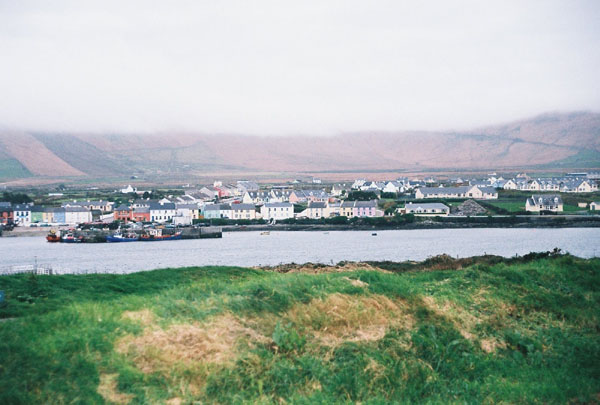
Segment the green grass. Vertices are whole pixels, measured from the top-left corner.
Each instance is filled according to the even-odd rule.
[[[0,181],[31,177],[31,173],[15,159],[0,159]]]
[[[515,201],[497,201],[489,200],[484,202],[492,206],[500,208],[508,211],[512,213],[525,213],[525,202]]]
[[[191,402],[216,403],[330,403],[335,402],[398,403],[479,403],[483,402],[556,403],[597,401],[600,379],[600,259],[587,260],[553,254],[514,259],[489,257],[461,260],[442,257],[419,263],[371,263],[381,270],[306,273],[300,272],[283,273],[245,268],[213,267],[159,270],[128,275],[44,276],[25,275],[0,277],[0,290],[6,291],[6,303],[0,309],[0,318],[14,318],[0,323],[0,403],[102,403],[106,401],[140,403]]]

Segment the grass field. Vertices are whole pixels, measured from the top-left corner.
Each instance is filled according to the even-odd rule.
[[[440,256],[421,263],[346,264],[342,267],[285,268],[280,271],[224,267],[171,269],[125,275],[39,276],[24,275],[0,277],[0,288],[8,297],[0,310],[0,327],[0,403],[171,403],[321,403],[344,402],[381,403],[397,402],[464,403],[598,403],[600,390],[600,259],[585,260],[567,256],[549,254],[508,260],[492,257],[458,260]]]
[[[0,157],[0,181],[4,181],[19,178],[23,178],[30,177],[31,173],[22,165],[15,159],[4,159]]]

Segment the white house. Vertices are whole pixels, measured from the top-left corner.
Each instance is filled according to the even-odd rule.
[[[270,191],[269,196],[269,202],[285,202],[289,201],[290,196],[293,191],[294,190],[287,189],[283,189],[275,188]]]
[[[398,208],[398,212],[402,214],[412,214],[422,216],[448,216],[450,211],[449,207],[444,204],[440,203],[413,203],[411,202],[406,204],[404,208]]]
[[[600,211],[600,202],[593,202],[589,204],[589,206],[590,210],[595,211]]]
[[[327,202],[316,202],[310,201],[308,206],[305,210],[298,214],[298,217],[302,217],[314,219],[317,219],[329,217],[329,211]]]
[[[422,187],[416,190],[415,195],[415,199],[440,198],[463,198],[486,199],[498,199],[498,193],[493,187],[469,186],[461,186],[459,187]]]
[[[203,214],[204,218],[209,219],[214,219],[223,218],[230,219],[232,212],[230,204],[208,204],[203,207]]]
[[[354,181],[354,182],[351,186],[351,188],[357,190],[361,188],[366,182],[366,180],[364,179],[358,179]]]
[[[91,211],[83,207],[65,207],[65,223],[72,225],[92,222],[92,215]]]
[[[256,219],[257,215],[256,214],[256,208],[254,204],[248,204],[243,203],[239,204],[231,204],[231,215],[230,219],[245,219],[249,220]]]
[[[255,191],[247,190],[243,195],[242,202],[246,204],[252,204],[257,205],[262,204],[269,201],[270,192],[264,191]]]
[[[176,210],[175,214],[173,218],[173,224],[178,225],[191,225],[194,219],[199,219],[199,209],[197,204],[176,204]]]
[[[563,212],[563,202],[560,196],[556,195],[534,195],[526,200],[526,211],[531,212],[539,212],[543,211],[558,212]]]
[[[32,209],[31,211],[32,206],[28,204],[18,204],[13,206],[13,219],[15,223],[21,226],[29,226],[31,223],[32,213]]]
[[[399,182],[395,181],[388,181],[382,191],[386,193],[397,193],[401,190],[400,189],[402,186]]]
[[[128,185],[128,186],[120,190],[120,192],[123,194],[134,193],[138,192],[136,191],[138,190],[130,185]]]
[[[295,217],[294,216],[294,207],[292,203],[286,202],[279,202],[275,203],[266,203],[262,206],[260,211],[263,219],[268,220],[281,220]]]
[[[172,222],[173,218],[176,214],[176,205],[173,203],[166,203],[152,202],[149,204],[150,216],[150,220],[153,222],[163,223]]]

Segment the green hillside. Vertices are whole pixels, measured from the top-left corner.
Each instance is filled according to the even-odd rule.
[[[470,403],[590,403],[598,400],[600,374],[600,259],[586,260],[554,254],[541,254],[508,260],[492,257],[457,260],[441,256],[422,263],[347,264],[335,267],[312,266],[283,268],[279,271],[224,267],[170,269],[126,275],[20,276],[0,277],[0,290],[6,291],[6,303],[0,309],[0,327],[0,403],[284,403],[387,403],[391,402]]]
[[[0,155],[0,181],[4,181],[23,178],[31,177],[31,173],[20,163],[16,159],[8,158],[2,158]]]

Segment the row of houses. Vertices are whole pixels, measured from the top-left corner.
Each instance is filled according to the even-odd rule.
[[[466,198],[481,199],[485,200],[498,198],[498,192],[495,188],[474,185],[472,186],[446,187],[420,187],[415,192],[415,199],[441,198],[454,199],[462,199]]]
[[[318,190],[314,189],[310,190],[300,190],[281,188],[274,188],[270,190],[258,191],[248,191],[243,194],[242,202],[246,204],[253,204],[258,205],[268,203],[274,203],[289,202],[293,204],[312,202],[327,202],[333,199],[331,195],[323,190]]]
[[[316,219],[333,217],[337,216],[354,217],[373,217],[383,215],[383,212],[377,209],[377,200],[370,201],[344,201],[340,202],[318,201],[310,201],[304,210],[295,213],[294,204],[290,202],[270,202],[259,205],[255,205],[251,203],[229,204],[211,204],[203,206],[202,213],[205,219],[223,218],[236,220],[237,219],[251,219],[280,220],[294,218],[305,218]]]
[[[22,226],[29,226],[34,223],[61,224],[75,225],[81,223],[92,222],[92,211],[86,208],[78,206],[48,207],[32,205],[33,204],[12,204],[8,202],[0,202],[0,223],[5,224],[11,223]]]
[[[523,179],[517,178],[504,181],[498,181],[497,186],[507,190],[538,191],[551,191],[569,193],[588,193],[598,191],[598,185],[595,181],[585,178],[559,178],[537,179]]]

